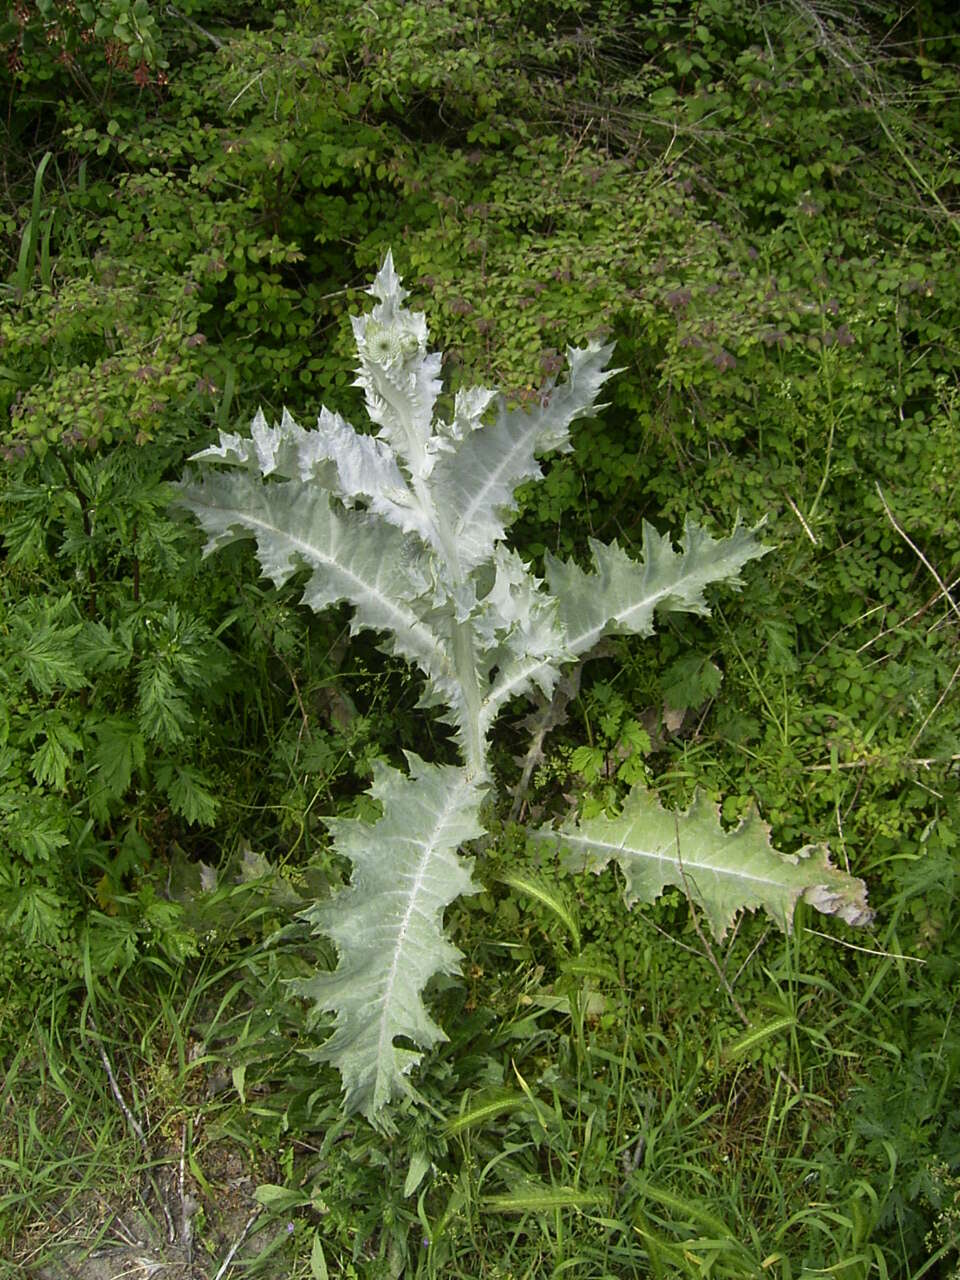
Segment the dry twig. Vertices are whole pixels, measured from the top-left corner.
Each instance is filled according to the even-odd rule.
[[[223,1263],[217,1272],[213,1280],[221,1280],[226,1274],[232,1263],[234,1257],[250,1230],[253,1224],[261,1212],[261,1206],[258,1205],[248,1219],[238,1238],[231,1247]]]

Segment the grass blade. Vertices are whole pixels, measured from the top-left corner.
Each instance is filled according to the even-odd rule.
[[[52,268],[50,246],[55,217],[55,212],[52,208],[46,215],[40,241],[40,279],[43,287],[49,288],[52,280]]]
[[[667,1188],[642,1179],[639,1183],[639,1190],[647,1200],[655,1202],[682,1220],[695,1222],[707,1228],[718,1236],[727,1240],[736,1238],[725,1223],[714,1214],[692,1201],[675,1193]]]
[[[328,1270],[319,1232],[315,1232],[313,1241],[310,1261],[311,1273],[315,1280],[328,1280]]]
[[[576,950],[580,950],[580,934],[577,922],[566,901],[554,888],[538,878],[518,872],[509,872],[498,877],[499,882],[523,892],[539,901],[556,915],[566,927],[574,941]]]
[[[758,1027],[753,1028],[732,1044],[724,1048],[722,1056],[726,1062],[745,1054],[760,1044],[784,1031],[794,1027],[797,1021],[796,1017],[791,1014],[785,1014],[771,1020]]]
[[[228,427],[230,419],[230,413],[236,385],[236,369],[232,362],[226,361],[225,365],[222,395],[218,404],[216,414],[216,424],[219,429],[224,430]]]
[[[445,1123],[443,1133],[448,1137],[454,1136],[468,1129],[485,1123],[489,1120],[506,1112],[528,1106],[529,1101],[525,1094],[512,1092],[489,1097],[474,1104],[469,1110],[465,1109]]]
[[[553,1188],[544,1186],[527,1188],[506,1194],[481,1197],[481,1205],[494,1212],[506,1213],[551,1212],[557,1209],[566,1208],[586,1209],[593,1208],[603,1203],[604,1197],[598,1194],[578,1191],[572,1188],[560,1187]]]
[[[33,273],[40,236],[39,228],[43,178],[48,165],[54,154],[48,150],[43,156],[37,168],[34,181],[30,218],[23,232],[14,279],[14,283],[22,298],[28,286]]]

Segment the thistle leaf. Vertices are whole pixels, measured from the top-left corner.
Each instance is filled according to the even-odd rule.
[[[442,385],[439,377],[442,358],[440,353],[427,353],[427,327],[424,313],[407,310],[402,304],[407,295],[394,268],[390,252],[368,292],[379,299],[371,313],[350,318],[360,358],[355,384],[364,390],[368,417],[381,428],[377,436],[391,446],[413,477],[421,481],[431,472],[435,458],[432,424],[434,406]]]
[[[434,541],[431,521],[420,505],[403,475],[389,446],[381,440],[357,432],[338,415],[322,408],[313,438],[315,451],[336,466],[337,484],[330,486],[347,506],[353,506],[358,500],[366,502],[371,510],[406,532],[416,532],[426,542]]]
[[[252,420],[250,438],[220,430],[219,443],[191,455],[190,461],[212,461],[246,469],[256,475],[305,480],[311,478],[325,484],[336,479],[336,470],[323,457],[316,459],[316,436],[301,427],[284,407],[280,423],[271,428],[260,408]]]
[[[496,544],[505,536],[505,520],[516,508],[514,490],[524,480],[541,478],[542,473],[535,457],[539,426],[532,415],[502,413],[495,422],[469,433],[455,446],[455,451],[442,454],[431,478],[431,489],[453,528],[460,568],[466,572],[488,561]]]
[[[280,424],[270,427],[260,409],[253,419],[250,438],[220,431],[220,442],[191,456],[191,461],[213,461],[243,468],[257,476],[268,476],[309,482],[334,494],[349,508],[360,503],[406,532],[415,531],[427,543],[436,543],[430,514],[424,511],[397,464],[393,451],[384,441],[358,432],[339,415],[322,407],[314,430],[304,430],[284,408]]]
[[[547,556],[547,574],[551,591],[561,602],[561,616],[566,626],[569,647],[578,654],[589,651],[604,634],[652,634],[654,611],[695,613],[706,617],[710,612],[703,594],[705,586],[718,581],[733,587],[741,585],[739,571],[748,561],[764,556],[769,550],[756,539],[756,531],[736,525],[730,537],[716,540],[693,521],[687,520],[679,553],[673,547],[669,535],[662,535],[646,521],[643,525],[641,562],[630,557],[616,544],[605,545],[591,539],[590,544],[596,571],[586,573],[576,565]]]
[[[615,544],[607,545],[590,540],[595,567],[592,572],[546,555],[547,579],[551,594],[558,599],[558,619],[564,629],[567,651],[576,656],[590,652],[604,635],[633,633],[647,636],[654,631],[654,611],[710,614],[703,593],[705,586],[718,581],[733,587],[740,585],[739,571],[748,561],[764,556],[769,549],[758,542],[755,531],[736,525],[730,537],[716,540],[693,522],[687,520],[680,551],[674,550],[670,540],[644,521],[642,560],[635,560]],[[483,705],[484,725],[490,724],[505,701],[530,687],[531,682],[542,684],[540,671],[546,660],[534,658],[501,670]]]
[[[338,852],[354,863],[350,887],[303,913],[308,922],[336,943],[340,957],[337,970],[293,982],[294,990],[323,1010],[337,1013],[337,1028],[325,1045],[309,1054],[312,1060],[332,1063],[342,1075],[347,1107],[373,1119],[394,1096],[412,1091],[406,1077],[423,1053],[394,1042],[400,1036],[424,1050],[447,1038],[425,1009],[421,993],[433,974],[459,974],[460,952],[442,936],[442,911],[461,894],[478,891],[470,876],[471,861],[457,856],[457,846],[482,834],[477,815],[482,792],[458,767],[430,765],[408,752],[409,775],[378,763],[371,792],[382,805],[382,817],[373,824],[358,820],[327,819]]]
[[[795,855],[782,854],[770,844],[770,828],[752,810],[733,831],[725,832],[720,825],[718,808],[699,792],[685,813],[663,810],[656,795],[639,786],[631,791],[619,817],[599,816],[580,823],[568,823],[559,833],[548,827],[530,833],[536,840],[560,842],[562,865],[568,870],[601,872],[612,859],[619,864],[626,881],[625,901],[628,907],[639,901],[651,903],[670,885],[681,888],[704,913],[716,938],[722,938],[740,910],[763,908],[782,930],[789,932],[797,902],[802,898],[822,912],[836,915],[851,925],[865,925],[872,919],[863,882],[831,866],[825,845],[808,846]]]
[[[240,538],[255,537],[262,569],[279,587],[304,566],[313,571],[303,591],[303,601],[316,611],[346,600],[357,610],[351,624],[353,632],[362,628],[393,634],[384,647],[416,663],[434,681],[441,696],[452,698],[454,691],[452,664],[443,637],[426,624],[416,603],[427,586],[403,535],[391,525],[364,512],[334,512],[328,492],[295,480],[265,484],[244,473],[222,474],[214,472],[180,485],[178,503],[192,512],[208,535],[205,555]]]
[[[586,348],[567,347],[568,377],[556,387],[549,381],[541,392],[538,405],[529,415],[538,426],[538,453],[556,449],[564,453],[573,450],[569,440],[569,425],[579,418],[596,416],[605,405],[596,402],[601,386],[618,372],[622,372],[621,368],[606,368],[606,364],[613,351],[613,344],[601,345],[592,341]]]
[[[544,695],[550,696],[560,673],[560,665],[574,657],[568,650],[563,629],[558,620],[557,601],[541,589],[542,582],[531,574],[518,554],[499,545],[492,556],[495,573],[493,586],[480,602],[473,618],[475,633],[481,644],[483,656],[481,672],[484,681],[495,668],[502,678],[514,670],[525,669],[532,664],[533,670],[528,681],[515,692],[528,693],[535,683]]]
[[[569,426],[576,418],[599,411],[595,400],[604,381],[617,371],[603,368],[613,348],[594,343],[583,349],[569,348],[570,375],[558,388],[548,388],[535,409],[507,411],[502,396],[496,422],[468,433],[438,462],[430,485],[438,505],[445,510],[454,530],[460,566],[466,571],[489,560],[495,546],[505,535],[505,520],[517,508],[514,492],[521,482],[543,477],[536,457],[554,449],[566,452],[569,448]],[[490,393],[476,389],[484,409]]]

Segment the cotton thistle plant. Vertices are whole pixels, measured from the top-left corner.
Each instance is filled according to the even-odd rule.
[[[548,384],[532,410],[511,409],[503,396],[483,387],[456,392],[450,422],[435,417],[442,356],[429,350],[425,316],[403,307],[406,295],[389,254],[369,291],[377,304],[352,322],[359,358],[357,379],[374,433],[361,433],[324,407],[313,430],[301,428],[286,411],[274,427],[258,412],[248,437],[221,432],[219,442],[193,456],[200,468],[181,483],[177,502],[193,514],[207,535],[206,553],[252,536],[263,571],[278,587],[307,569],[302,601],[316,611],[345,602],[353,607],[351,629],[378,632],[384,650],[417,667],[422,681],[420,706],[441,708],[461,756],[460,765],[430,763],[407,751],[407,771],[378,762],[370,790],[382,813],[376,820],[327,819],[335,849],[353,865],[350,885],[303,913],[316,932],[335,941],[338,967],[291,984],[322,1015],[334,1014],[334,1032],[311,1056],[340,1070],[347,1106],[388,1127],[390,1100],[414,1092],[409,1073],[444,1036],[422,999],[431,976],[458,974],[461,954],[443,934],[443,912],[458,896],[479,891],[464,847],[482,835],[481,805],[497,796],[487,748],[496,717],[514,698],[551,698],[565,667],[585,657],[605,636],[653,633],[655,612],[708,614],[703,590],[713,582],[738,587],[743,566],[767,552],[754,531],[736,524],[729,537],[717,539],[688,519],[679,546],[644,523],[640,557],[591,539],[589,569],[547,555],[543,581],[504,540],[519,484],[542,478],[541,456],[571,450],[570,424],[596,414],[612,348],[595,343],[568,349],[566,380]],[[785,930],[800,898],[855,925],[869,920],[864,884],[832,866],[822,845],[787,856],[772,849],[768,829],[754,812],[729,834],[720,825],[716,808],[699,795],[685,813],[672,814],[639,786],[628,796],[621,814],[530,831],[533,840],[559,846],[563,867],[597,871],[616,860],[625,876],[627,904],[652,901],[670,884],[681,886],[720,937],[741,909],[763,908]]]

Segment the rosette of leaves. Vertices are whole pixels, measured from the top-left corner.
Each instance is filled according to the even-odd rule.
[[[545,387],[533,411],[515,409],[486,387],[457,391],[449,421],[435,416],[442,356],[428,350],[425,317],[403,307],[404,293],[389,253],[370,290],[377,301],[371,313],[352,319],[359,358],[357,379],[374,432],[362,435],[338,415],[322,409],[315,428],[306,431],[288,413],[273,427],[258,413],[248,438],[222,432],[218,443],[195,455],[203,470],[182,482],[178,500],[204,527],[208,554],[237,539],[254,538],[262,569],[278,586],[305,569],[304,603],[316,610],[344,602],[352,606],[352,628],[379,632],[383,647],[420,670],[423,706],[442,707],[461,755],[460,766],[431,764],[409,753],[409,773],[381,765],[370,792],[382,810],[377,821],[329,820],[335,847],[354,866],[350,886],[306,911],[306,919],[338,945],[339,967],[293,984],[295,991],[337,1018],[335,1032],[312,1056],[339,1069],[349,1106],[384,1124],[389,1100],[411,1089],[408,1073],[444,1034],[429,1015],[421,994],[431,975],[456,973],[460,955],[442,933],[442,911],[459,895],[476,891],[463,845],[482,834],[481,801],[495,789],[488,758],[488,737],[498,714],[513,697],[552,694],[565,665],[585,655],[607,635],[651,634],[656,611],[707,614],[704,590],[711,582],[737,586],[742,566],[766,553],[754,531],[739,526],[719,540],[688,520],[678,548],[647,524],[640,559],[616,546],[592,542],[589,569],[548,556],[542,581],[504,540],[518,485],[541,477],[540,457],[552,451],[570,451],[570,423],[597,413],[611,348],[594,343],[567,351],[567,379]],[[771,848],[768,829],[755,816],[727,836],[701,800],[684,815],[668,815],[637,789],[617,822],[605,818],[533,834],[565,845],[568,865],[598,869],[615,857],[625,869],[629,901],[652,900],[668,883],[683,884],[719,934],[740,908],[762,906],[786,929],[800,897],[855,924],[868,919],[863,883],[831,867],[824,849],[787,857]]]

